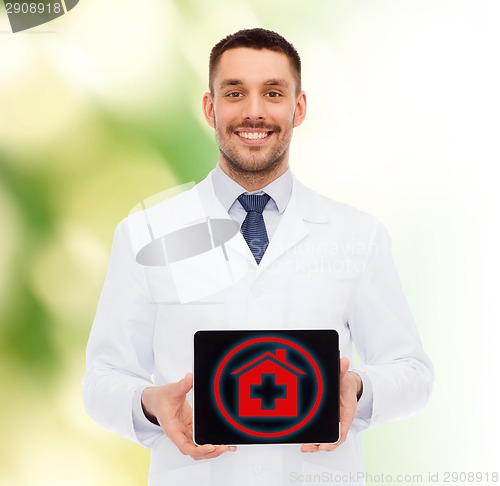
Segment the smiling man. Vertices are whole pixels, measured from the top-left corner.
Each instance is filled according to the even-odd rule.
[[[294,128],[304,121],[306,114],[306,96],[301,86],[301,61],[294,47],[278,34],[262,29],[249,29],[227,36],[214,47],[210,56],[209,91],[203,96],[203,111],[208,124],[214,128],[219,151],[218,165],[196,188],[208,217],[228,217],[239,223],[242,232],[235,237],[247,266],[245,276],[226,288],[188,305],[180,302],[169,272],[157,273],[138,264],[132,247],[133,227],[128,217],[116,230],[107,276],[89,341],[83,391],[86,410],[101,425],[152,449],[150,485],[291,485],[303,478],[321,478],[331,484],[364,484],[360,432],[372,426],[415,413],[427,403],[433,380],[432,366],[421,345],[418,333],[402,292],[390,251],[390,240],[383,226],[373,217],[322,196],[299,183],[289,170],[289,151]],[[341,348],[340,400],[341,438],[337,444],[237,447],[206,444],[193,444],[190,391],[192,387],[191,362],[192,331],[199,329],[308,328],[337,329]],[[365,364],[355,369],[350,366],[353,344]],[[156,213],[168,219],[168,211],[159,208]]]
[[[215,48],[211,57],[210,93],[205,94],[203,101],[204,114],[209,124],[214,128],[220,153],[219,164],[224,172],[249,190],[259,189],[282,175],[288,168],[289,150],[293,132],[293,128],[301,124],[306,114],[306,97],[300,86],[300,60],[295,52],[292,60],[283,52],[272,50],[240,47],[227,50],[221,53],[219,49]]]

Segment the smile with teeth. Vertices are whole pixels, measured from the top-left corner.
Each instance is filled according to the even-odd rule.
[[[271,132],[237,132],[238,136],[243,138],[253,140],[266,138]]]

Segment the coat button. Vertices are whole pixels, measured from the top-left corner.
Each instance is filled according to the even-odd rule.
[[[263,467],[259,464],[254,464],[252,468],[254,474],[261,474],[263,471]]]

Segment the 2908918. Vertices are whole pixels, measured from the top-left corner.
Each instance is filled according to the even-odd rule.
[[[61,3],[41,3],[31,2],[17,2],[13,3],[5,3],[7,14],[45,14],[43,13],[51,14],[55,13],[56,14],[63,13],[63,11]]]
[[[462,484],[471,483],[497,483],[499,480],[499,472],[443,472],[443,483],[458,483]]]

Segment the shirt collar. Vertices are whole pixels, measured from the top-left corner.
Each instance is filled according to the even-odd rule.
[[[240,185],[225,173],[221,168],[219,164],[217,164],[212,174],[212,178],[215,194],[227,212],[241,194],[258,194],[264,192],[268,194],[274,201],[280,215],[284,212],[290,200],[293,183],[293,177],[289,167],[286,172],[263,188],[257,191],[248,192]]]

